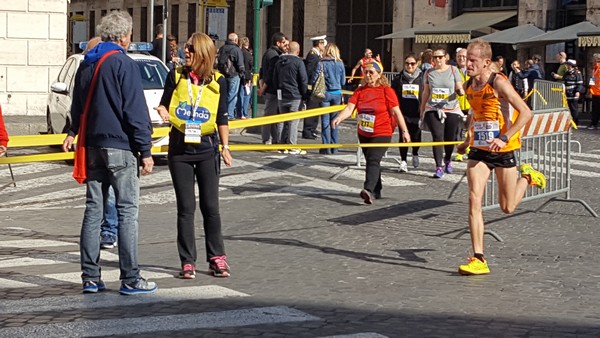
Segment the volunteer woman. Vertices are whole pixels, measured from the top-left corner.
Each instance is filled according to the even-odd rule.
[[[447,65],[447,52],[443,49],[436,49],[433,53],[434,62],[435,66],[425,72],[423,79],[423,90],[420,111],[420,118],[432,134],[432,138],[434,142],[448,141],[456,141],[460,126],[463,120],[463,115],[456,95],[464,96],[464,92],[463,85],[459,70],[455,66]],[[433,146],[433,152],[436,165],[436,170],[433,177],[438,178],[442,178],[445,173],[453,173],[453,168],[451,162],[454,145],[446,145],[444,146]],[[442,155],[444,160],[444,167],[442,167]],[[444,156],[442,148],[445,152]]]
[[[360,143],[389,143],[396,125],[400,126],[402,138],[405,142],[410,142],[410,138],[404,118],[400,110],[398,100],[394,91],[388,84],[387,79],[382,75],[383,69],[382,65],[375,60],[365,66],[365,73],[360,86],[349,100],[348,104],[332,122],[332,128],[336,128],[342,121],[349,117],[356,107],[358,114],[357,132]],[[388,147],[375,147],[373,148],[362,148],[363,153],[366,160],[366,171],[364,189],[359,193],[365,204],[373,204],[373,198],[377,199],[381,198],[382,184],[380,162]]]
[[[403,71],[397,75],[392,82],[392,86],[400,102],[400,108],[403,113],[407,125],[410,138],[412,142],[421,142],[421,131],[419,127],[420,113],[420,102],[422,82],[422,76],[423,72],[417,67],[417,61],[415,56],[411,54],[405,58]],[[400,167],[400,172],[407,172],[408,168],[407,161],[408,147],[400,147],[401,162]],[[420,163],[419,158],[419,147],[412,147],[412,164],[414,168],[418,168]],[[402,135],[400,135],[400,142],[402,142]]]
[[[196,208],[194,186],[195,180],[198,186],[200,210],[203,217],[207,258],[209,269],[215,277],[229,277],[230,273],[224,249],[219,208],[219,183],[220,161],[222,155],[225,165],[231,166],[232,160],[228,145],[227,83],[225,78],[213,70],[216,52],[215,45],[208,35],[201,33],[194,33],[185,44],[185,66],[173,69],[169,74],[160,104],[156,109],[164,121],[169,121],[172,125],[169,137],[168,163],[176,195],[177,207],[177,237],[178,249],[182,267],[180,277],[184,279],[195,279],[196,261],[197,257],[195,236],[194,215]],[[221,154],[219,150],[219,139],[222,146]]]

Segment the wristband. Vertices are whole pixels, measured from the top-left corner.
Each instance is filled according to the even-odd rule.
[[[230,146],[228,145],[222,145],[222,149],[225,150],[230,150]]]

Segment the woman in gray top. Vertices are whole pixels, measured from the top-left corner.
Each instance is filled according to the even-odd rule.
[[[456,67],[447,64],[448,57],[445,49],[436,49],[433,53],[434,67],[426,71],[423,78],[423,90],[420,108],[420,118],[422,126],[428,128],[431,133],[434,142],[447,141],[456,141],[460,125],[462,123],[464,115],[461,110],[457,99],[457,95],[464,95],[463,83],[459,71]],[[453,173],[453,168],[451,162],[454,145],[448,145],[444,146],[434,146],[433,149],[434,158],[436,163],[436,170],[433,177],[438,178],[442,178],[445,173]],[[442,168],[442,158],[443,152],[442,147],[445,151],[444,160],[444,165]]]

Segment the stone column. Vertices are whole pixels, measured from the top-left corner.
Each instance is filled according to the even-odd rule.
[[[309,38],[320,35],[327,35],[328,39],[335,40],[335,25],[336,19],[335,0],[305,0],[304,23],[304,44],[302,47],[304,54],[312,48],[312,44]]]
[[[249,34],[250,36],[253,30],[254,29],[246,27],[247,9],[249,6],[253,8],[254,4],[254,0],[236,0],[235,3],[234,27],[234,31],[238,33],[238,35],[244,35]]]
[[[290,39],[292,39],[293,27],[293,23],[295,19],[293,15],[294,13],[293,0],[280,0],[281,5],[280,16],[280,23],[281,31]]]

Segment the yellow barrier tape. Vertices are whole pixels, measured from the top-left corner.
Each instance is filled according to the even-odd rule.
[[[43,134],[39,135],[23,135],[11,136],[8,145],[9,148],[24,147],[49,146],[54,145],[62,145],[65,138],[66,138],[67,134]],[[153,138],[156,138],[168,136],[169,131],[171,127],[160,127],[154,129],[154,133],[152,135]],[[77,139],[75,139],[76,144]]]
[[[288,149],[317,149],[362,148],[385,147],[418,147],[451,145],[457,145],[462,143],[462,141],[454,141],[450,142],[429,142],[391,143],[371,143],[361,144],[357,143],[351,144],[276,144],[269,145],[257,144],[230,144],[231,151],[274,151]],[[71,160],[74,158],[74,152],[57,152],[50,153],[4,157],[0,158],[0,164],[7,164],[26,163],[52,161]],[[152,153],[166,153],[168,150],[168,146],[152,147]]]
[[[410,143],[386,143],[360,144],[301,144],[297,145],[285,144],[264,145],[260,144],[231,144],[230,146],[232,151],[262,151],[290,149],[298,148],[307,149],[317,149],[373,147],[403,147],[426,146],[440,146],[450,144],[459,144],[462,142],[432,142]],[[342,110],[346,105],[338,105],[336,106],[325,107],[296,112],[261,117],[245,120],[236,120],[229,123],[230,128],[244,128],[282,122],[325,114]],[[14,136],[11,140],[10,147],[61,145],[67,134],[55,134],[53,135],[38,135]],[[49,153],[30,155],[24,155],[4,158],[0,158],[0,164],[8,164],[49,161],[69,160],[74,158],[73,152],[57,152],[53,153]],[[154,129],[153,138],[167,136],[170,128],[168,127]],[[158,146],[152,148],[152,153],[164,153],[168,152],[168,146]]]
[[[536,88],[532,89],[524,99],[525,100],[526,100],[532,95],[535,93],[538,95],[543,102],[544,104],[548,104],[548,103],[543,96]]]
[[[229,121],[229,126],[231,129],[252,127],[283,122],[326,114],[329,113],[340,111],[345,108],[345,105],[337,105],[335,106],[325,107],[296,112],[291,112],[277,115],[265,116],[243,120],[237,120]]]
[[[338,105],[336,106],[325,107],[301,111],[275,115],[244,120],[235,120],[229,122],[229,128],[244,128],[288,121],[321,115],[338,111],[340,111],[345,108],[345,105]],[[67,134],[43,134],[41,135],[29,135],[11,136],[8,146],[9,148],[22,147],[47,146],[52,145],[62,145]],[[166,126],[162,127],[154,128],[152,138],[156,138],[168,136],[171,127]]]
[[[47,134],[45,135],[29,135],[11,136],[8,145],[9,148],[18,147],[49,146],[50,145],[62,145],[65,138],[67,134]]]
[[[453,141],[451,142],[429,142],[391,143],[365,143],[361,144],[357,143],[351,144],[278,144],[265,145],[261,144],[230,144],[230,151],[274,151],[288,149],[304,149],[302,150],[310,149],[355,148],[395,147],[419,147],[432,146],[455,145],[461,144],[463,141]]]
[[[12,164],[21,163],[42,162],[49,161],[72,160],[74,157],[74,152],[57,152],[55,153],[50,153],[27,155],[23,155],[11,157],[4,157],[0,158],[0,164]]]

